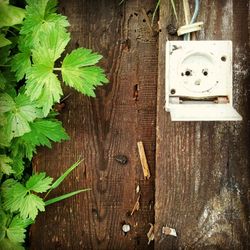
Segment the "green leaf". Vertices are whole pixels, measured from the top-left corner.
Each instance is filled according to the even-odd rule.
[[[0,2],[5,4],[9,4],[9,0],[0,0]]]
[[[29,69],[26,76],[27,76],[26,95],[30,96],[31,100],[37,100],[38,104],[42,107],[44,116],[46,117],[54,103],[59,102],[61,95],[63,94],[62,90],[61,85],[56,75],[52,73],[52,69],[44,65],[35,65]]]
[[[52,13],[55,13],[57,10],[58,1],[56,0],[50,0],[46,2],[48,3],[47,4],[45,10],[45,16],[46,16]]]
[[[41,32],[38,37],[38,42],[37,42],[35,47],[32,51],[32,57],[34,64],[41,65],[51,66],[53,69],[54,63],[61,55],[68,43],[70,39],[70,35],[65,30],[65,29],[59,26],[53,25],[44,32]]]
[[[26,228],[30,225],[34,223],[34,221],[30,219],[24,219],[22,218],[18,215],[16,215],[12,220],[10,225],[13,226],[19,227]]]
[[[36,44],[35,49],[32,50],[32,54],[33,66],[27,70],[26,75],[27,81],[26,90],[26,94],[30,96],[31,100],[37,100],[37,102],[43,109],[44,116],[47,116],[54,103],[59,102],[61,95],[63,94],[60,82],[57,77],[57,75],[53,73],[54,63],[61,55],[69,41],[69,34],[63,29],[54,25],[49,28],[45,33],[41,32],[38,37],[39,37],[38,41]]]
[[[48,146],[46,147],[51,147],[51,145],[49,141],[50,140],[54,142],[62,142],[60,141],[65,140],[70,139],[62,126],[62,123],[56,119],[38,119],[31,125],[32,129],[32,131],[35,131],[36,132],[36,136],[39,137],[39,145]],[[33,139],[35,136],[34,134],[34,136]]]
[[[14,156],[16,156],[21,152],[23,156],[26,156],[30,161],[33,155],[36,151],[36,147],[39,146],[46,146],[50,148],[51,146],[51,142],[49,141],[58,142],[62,142],[60,141],[65,140],[69,139],[69,138],[64,129],[62,126],[61,122],[55,119],[38,119],[31,123],[30,126],[31,130],[30,132],[25,134],[21,137],[15,139],[12,144],[11,148]]]
[[[4,113],[12,110],[15,108],[15,103],[13,99],[7,94],[0,94],[0,113]]]
[[[21,136],[26,133],[30,131],[29,121],[30,122],[32,122],[35,118],[40,117],[42,117],[41,110],[38,109],[36,103],[30,101],[28,97],[22,94],[20,94],[14,99],[7,94],[4,94],[0,95],[0,113],[6,113],[6,120],[7,118],[6,126],[4,130],[7,136],[7,138],[12,139],[10,138]]]
[[[11,42],[9,39],[5,38],[5,35],[4,34],[0,34],[0,47],[3,47],[8,45],[12,43]]]
[[[7,179],[4,183],[3,181],[1,188],[2,193],[1,193],[4,197],[6,194],[6,198],[9,194],[10,195],[11,190],[16,184],[17,182],[18,184],[17,180],[16,180],[12,178],[9,178],[11,179]]]
[[[26,229],[25,228],[34,222],[30,219],[24,219],[22,218],[18,215],[16,215],[12,220],[8,228],[6,229],[7,235],[10,241],[17,243],[23,243],[25,238]]]
[[[48,23],[51,23],[56,24],[57,27],[63,27],[65,28],[70,26],[69,21],[68,23],[67,17],[60,14],[54,13],[50,13],[48,14],[47,14],[45,18]]]
[[[14,171],[11,166],[12,161],[13,162],[11,158],[6,155],[0,155],[0,168],[1,172],[2,172],[7,175],[9,175],[13,173],[14,173]]]
[[[21,178],[25,167],[24,168],[24,163],[22,157],[19,156],[21,155],[16,155],[18,156],[14,156],[16,157],[11,160],[13,160],[12,167],[12,168],[14,172],[14,176],[16,179],[20,179]]]
[[[25,15],[25,10],[11,5],[9,5],[4,2],[0,2],[0,28],[7,26],[14,26],[14,25],[22,23],[23,19]]]
[[[7,216],[2,209],[1,207],[0,209],[0,241],[4,238],[6,233],[5,231],[6,227],[5,228],[8,218]]]
[[[69,24],[66,17],[59,14],[54,13],[56,10],[55,6],[57,5],[56,1],[40,0],[42,1],[28,1],[28,5],[26,8],[26,16],[20,33],[26,35],[29,41],[29,46],[33,47],[39,39],[39,35],[42,33],[46,33],[51,27],[55,26],[58,28],[62,27],[63,28],[67,27],[70,25]]]
[[[33,174],[26,183],[26,188],[29,190],[39,193],[46,192],[51,186],[53,179],[54,178],[46,177],[46,173],[35,173],[37,174]]]
[[[20,53],[30,53],[31,55],[31,50],[33,47],[34,42],[32,38],[31,39],[30,35],[23,35],[19,34],[18,41],[18,48]]]
[[[25,119],[30,122],[34,121],[37,118],[42,117],[41,111],[37,108],[37,104],[33,102],[31,102],[29,98],[26,96],[22,94],[19,94],[15,99],[17,109],[18,109],[21,116]]]
[[[16,80],[14,76],[11,72],[9,67],[6,67],[5,69],[0,72],[0,89],[5,92],[3,93],[10,95],[13,99],[16,95],[16,89],[15,89],[17,84]],[[1,54],[1,47],[0,49],[0,56]]]
[[[24,250],[26,249],[19,244],[20,243],[15,243],[6,238],[5,238],[1,240],[0,243],[0,250]]]
[[[50,0],[42,0],[38,1],[32,0],[26,0],[27,3],[26,8],[26,18],[27,18],[34,13],[34,16],[40,17],[44,17],[44,16],[46,12],[46,8],[49,1]]]
[[[0,88],[2,91],[5,87],[7,81],[2,72],[0,72]]]
[[[2,112],[3,113],[8,112],[6,117],[7,119],[7,123],[5,132],[7,133],[8,138],[18,137],[30,131],[29,121],[30,122],[31,122],[36,118],[42,117],[42,115],[41,110],[37,108],[37,104],[33,102],[30,101],[28,97],[22,94],[20,94],[15,98],[15,102],[9,95],[5,94],[4,93],[3,98],[0,102],[0,106],[2,104],[1,108],[0,109],[0,113]]]
[[[80,48],[73,51],[69,54],[67,54],[63,61],[61,70],[63,79],[66,84],[74,88],[80,92],[88,96],[95,96],[94,90],[96,86],[101,85],[109,82],[105,76],[104,71],[100,67],[94,66],[88,66],[94,64],[100,60],[101,56],[95,53],[90,53],[92,51]]]
[[[4,65],[5,64],[9,61],[10,57],[9,59],[10,51],[10,46],[3,46],[5,47],[1,47],[0,50],[0,56],[1,54],[0,59],[0,64]]]
[[[11,212],[15,212],[19,210],[20,209],[20,205],[23,201],[24,198],[27,193],[27,189],[20,183],[16,181],[13,179],[7,179],[2,185],[1,190],[2,188],[3,202],[3,206],[5,210],[9,210]]]
[[[10,145],[10,139],[6,134],[3,127],[0,127],[0,146],[3,147],[9,147]]]
[[[23,27],[21,31],[21,33],[26,34],[32,33],[42,28],[43,24],[48,24],[52,23],[53,25],[56,24],[56,26],[61,27],[67,27],[70,25],[69,24],[66,17],[59,14],[55,13],[56,9],[57,1],[39,0],[41,1],[27,1],[28,5],[27,7],[26,5],[26,15],[25,19],[23,23]]]
[[[36,195],[29,192],[31,191],[25,187],[20,183],[13,179],[7,179],[2,185],[3,205],[4,209],[9,211],[13,213],[14,212],[20,212],[20,216],[24,219],[30,219],[34,220],[38,213],[38,211],[43,211],[45,210],[44,205],[45,205],[42,199]]]
[[[93,53],[92,50],[84,48],[79,48],[74,50],[68,55],[66,57],[64,60],[64,66],[67,67],[67,66],[74,67],[78,67],[78,68],[86,66],[90,66],[95,64],[99,62],[99,61],[102,57],[103,56],[96,53]]]
[[[7,232],[7,237],[13,242],[17,242],[21,243],[24,242],[25,236],[25,232],[26,230],[22,228],[18,227],[10,227],[6,230]]]
[[[24,78],[25,75],[27,71],[31,66],[30,53],[29,51],[25,51],[27,52],[22,52],[15,55],[12,60],[11,63],[11,68],[12,72],[15,72],[15,74],[17,81],[19,81]]]
[[[9,113],[7,117],[7,121],[6,132],[7,134],[9,139],[12,139],[13,137],[17,137],[21,136],[26,133],[30,131],[30,127],[28,121],[24,118],[18,113]]]
[[[45,211],[45,207],[44,209],[45,204],[43,200],[39,197],[33,194],[28,194],[23,198],[19,204],[19,206],[20,216],[23,218],[29,218],[33,220],[35,220],[36,216],[38,215],[38,211]]]
[[[1,113],[0,114],[0,126],[5,126],[6,124],[6,120],[7,122],[5,114]]]
[[[50,205],[52,204],[63,200],[69,198],[82,192],[85,192],[90,190],[92,190],[88,188],[86,189],[79,190],[72,192],[68,193],[55,198],[50,199],[46,201],[45,202],[45,206]]]
[[[6,225],[7,220],[7,216],[3,210],[1,206],[0,207],[0,225]]]

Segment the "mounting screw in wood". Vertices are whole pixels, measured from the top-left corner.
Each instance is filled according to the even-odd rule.
[[[127,233],[131,230],[131,226],[128,224],[124,224],[122,227],[122,231],[126,234]]]

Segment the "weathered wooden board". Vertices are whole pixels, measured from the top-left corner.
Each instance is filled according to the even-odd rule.
[[[60,9],[68,17],[71,24],[70,30],[73,36],[70,48],[81,46],[90,48],[104,55],[101,64],[106,70],[110,84],[97,90],[97,99],[88,98],[67,88],[66,93],[73,93],[66,101],[66,106],[60,117],[71,138],[68,142],[55,145],[52,150],[41,149],[34,163],[34,168],[39,171],[44,170],[50,175],[56,178],[81,156],[85,159],[73,174],[53,193],[51,197],[85,187],[90,187],[91,191],[46,208],[46,213],[40,215],[36,223],[31,230],[31,249],[148,249],[152,247],[153,243],[149,245],[146,234],[150,228],[149,223],[154,223],[154,172],[155,150],[156,97],[157,75],[157,37],[152,36],[143,13],[142,8],[150,15],[155,5],[155,1],[126,1],[120,5],[118,0],[107,1],[99,0],[92,1],[86,0],[60,0]],[[151,180],[144,180],[137,149],[138,140],[143,141],[145,148],[151,172]],[[115,161],[114,157],[119,154],[128,156],[128,165],[122,165]],[[140,209],[130,216],[139,194],[135,192],[138,185],[140,186]],[[126,235],[121,231],[124,223],[130,224],[131,230]]]
[[[249,231],[250,167],[249,169],[250,147],[249,139],[250,133],[249,123],[250,85],[249,58],[250,49],[249,44],[249,33],[250,13],[248,0],[239,1],[225,0],[220,1],[212,0],[201,0],[201,8],[198,20],[205,23],[203,31],[198,34],[198,39],[215,39],[224,40],[229,39],[233,41],[234,53],[234,96],[235,106],[243,116],[243,122],[171,122],[169,114],[164,111],[164,63],[165,43],[166,39],[177,39],[167,35],[166,26],[171,23],[176,23],[174,18],[170,0],[161,1],[159,26],[162,32],[159,37],[159,55],[157,108],[156,171],[155,221],[156,225],[155,234],[155,249],[250,249]],[[178,234],[177,238],[162,235],[162,229],[164,225],[175,228]],[[182,1],[175,1],[180,25],[184,24]]]
[[[250,98],[249,45],[250,9],[248,0],[202,0],[199,20],[205,22],[205,29],[198,34],[198,39],[233,39],[234,49],[234,96],[235,106],[243,116],[243,122],[171,122],[169,114],[164,111],[164,54],[167,35],[166,28],[169,23],[176,24],[170,1],[161,0],[160,15],[159,55],[157,49],[157,39],[148,27],[145,12],[151,17],[156,1],[140,1],[129,0],[120,5],[118,0],[72,1],[62,0],[60,10],[70,18],[72,36],[71,49],[80,46],[88,47],[104,55],[101,65],[106,69],[110,81],[109,85],[98,89],[96,99],[87,98],[69,89],[64,92],[73,94],[66,101],[66,106],[60,117],[71,137],[70,141],[55,145],[52,150],[41,149],[34,162],[34,169],[45,170],[52,176],[56,177],[81,156],[85,159],[76,171],[50,197],[84,187],[91,187],[91,191],[47,208],[46,213],[40,215],[37,222],[31,229],[31,249],[152,249],[250,249],[249,203],[250,195],[250,146],[250,125],[249,118]],[[144,180],[137,150],[137,141],[143,141],[151,172],[151,180]],[[155,243],[148,245],[146,234],[149,229],[149,223],[153,223],[155,218]],[[161,230],[165,224],[176,229],[178,237],[163,236]],[[180,25],[184,23],[182,1],[175,1]],[[140,210],[130,215],[138,196],[135,189],[140,185]],[[121,165],[113,158],[119,154],[126,155],[129,160],[128,165]],[[124,223],[130,224],[132,230],[125,235],[121,229]],[[155,216],[154,218],[154,185],[156,189],[155,198]],[[177,37],[167,37],[172,40]]]

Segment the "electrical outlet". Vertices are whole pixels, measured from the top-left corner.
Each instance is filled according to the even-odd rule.
[[[170,112],[172,120],[181,120],[185,121],[194,120],[242,120],[241,116],[233,109],[232,84],[232,41],[167,41],[166,46],[166,110]]]

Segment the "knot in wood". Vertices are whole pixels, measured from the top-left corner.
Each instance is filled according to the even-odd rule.
[[[123,155],[117,155],[114,157],[117,162],[123,165],[127,164],[128,160],[127,156]]]
[[[169,24],[167,27],[167,31],[169,35],[173,35],[172,36],[177,34],[177,29],[173,24]]]

